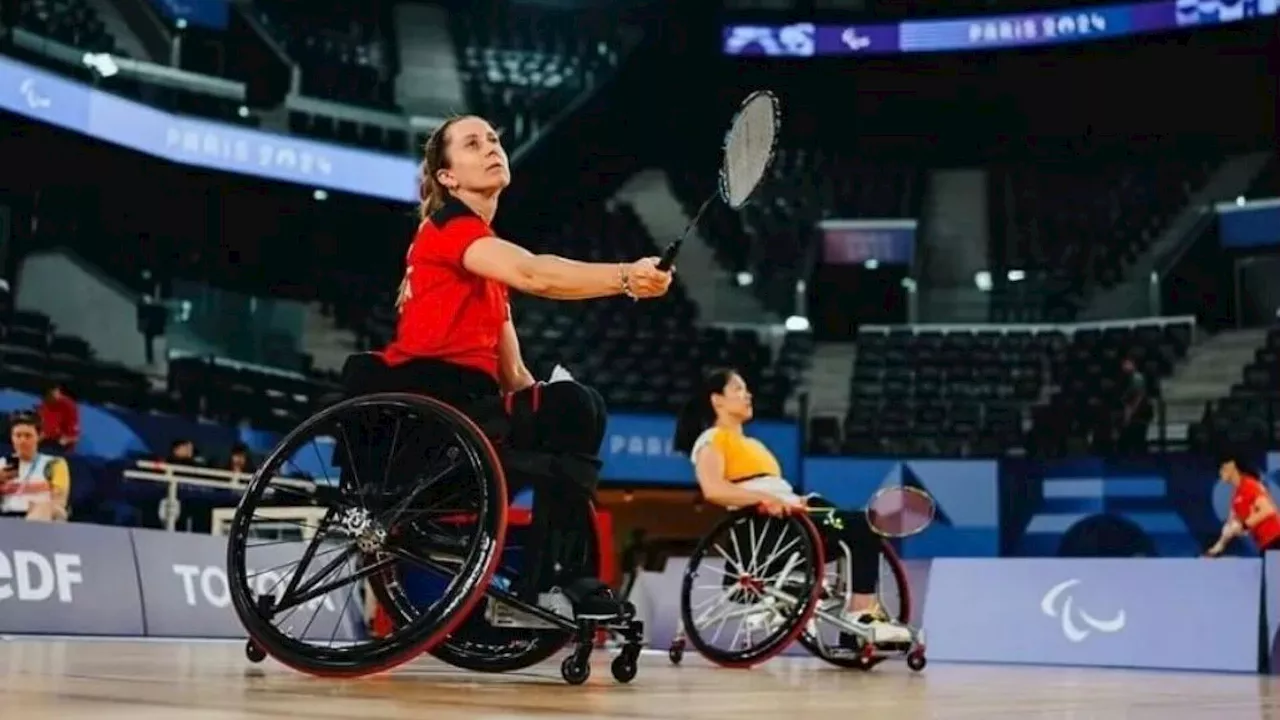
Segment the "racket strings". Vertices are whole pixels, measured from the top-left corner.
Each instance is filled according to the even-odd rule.
[[[935,508],[933,501],[928,495],[907,489],[890,489],[878,493],[867,508],[868,521],[878,533],[892,537],[901,537],[918,533],[933,521]]]
[[[767,95],[761,95],[752,99],[741,111],[730,130],[725,149],[725,171],[726,199],[731,206],[738,206],[744,203],[764,176],[772,158],[777,131],[776,110],[773,99]]]

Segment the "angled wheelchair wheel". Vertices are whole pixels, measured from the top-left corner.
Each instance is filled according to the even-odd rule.
[[[347,399],[309,418],[279,443],[247,486],[232,523],[228,542],[227,573],[233,607],[255,646],[278,661],[299,671],[322,676],[353,677],[388,670],[432,649],[459,626],[482,597],[500,561],[507,523],[507,485],[496,452],[478,427],[461,412],[436,400],[411,394],[389,393]],[[373,577],[398,562],[411,565],[433,578],[435,592],[421,597],[410,620],[375,638],[365,628],[365,594]]]
[[[688,642],[710,661],[726,667],[748,668],[761,663],[784,651],[803,630],[814,611],[822,585],[825,562],[819,534],[806,513],[778,519],[758,513],[754,507],[731,512],[695,548],[685,572],[681,593],[681,619]]]
[[[467,618],[442,642],[429,651],[433,656],[453,666],[477,672],[498,673],[517,671],[543,662],[564,648],[572,639],[572,633],[558,628],[514,627],[495,624],[494,612],[505,612],[505,608],[492,607],[497,601],[493,598],[485,598],[473,609]],[[416,612],[413,600],[413,569],[402,563],[386,568],[372,580],[371,590],[396,624],[410,623]],[[600,542],[595,522],[595,505],[584,495],[582,511],[572,516],[584,525],[573,536],[579,540],[571,547],[565,547],[559,556],[564,563],[601,571]],[[520,580],[524,559],[531,555],[530,530],[513,526],[509,526],[501,563],[490,585],[506,589],[514,587]]]
[[[814,617],[808,622],[798,641],[813,655],[834,666],[849,669],[869,670],[884,661],[883,657],[869,658],[860,653],[861,647],[847,648],[839,645],[840,628],[824,621],[823,616],[838,616],[846,605],[851,589],[852,561],[847,548],[838,545],[828,549],[824,585]],[[879,579],[877,591],[881,606],[889,616],[904,624],[911,622],[911,599],[909,581],[903,563],[890,543],[883,540]]]

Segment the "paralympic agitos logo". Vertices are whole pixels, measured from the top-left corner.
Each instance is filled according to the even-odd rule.
[[[1095,618],[1081,608],[1075,608],[1074,597],[1066,591],[1080,583],[1080,579],[1070,579],[1054,586],[1042,597],[1041,610],[1046,616],[1059,618],[1064,636],[1073,643],[1083,642],[1095,631],[1109,634],[1118,632],[1126,626],[1126,612],[1122,609],[1111,620],[1102,620]],[[1059,596],[1064,598],[1059,608],[1058,602]]]

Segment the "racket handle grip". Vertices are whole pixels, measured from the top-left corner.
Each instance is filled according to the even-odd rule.
[[[681,243],[677,240],[669,245],[664,251],[657,265],[657,269],[664,272],[670,270],[678,253]]]

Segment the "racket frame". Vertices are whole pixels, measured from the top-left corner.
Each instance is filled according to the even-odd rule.
[[[684,241],[717,196],[728,206],[735,210],[739,210],[754,200],[768,173],[774,162],[779,142],[781,123],[781,105],[776,95],[772,91],[762,89],[751,92],[739,105],[721,141],[721,162],[717,177],[717,188],[701,205],[679,238],[669,244],[662,254],[658,267],[661,270],[669,270]],[[728,148],[735,127],[749,105],[761,96],[766,97],[770,103],[774,132],[761,176],[739,204],[735,206],[730,202],[728,187]]]
[[[781,124],[781,107],[777,96],[770,91],[761,89],[751,92],[740,104],[722,140],[721,147],[721,164],[718,175],[718,187],[717,192],[726,205],[736,210],[746,206],[754,199],[774,161],[779,141]],[[763,96],[769,100],[774,131],[761,175],[754,185],[739,204],[734,205],[729,198],[727,165],[728,161],[727,153],[735,126],[746,110],[757,98]]]
[[[882,488],[876,491],[868,502],[866,509],[868,524],[873,532],[882,537],[897,539],[913,536],[928,528],[936,517],[936,503],[930,494],[919,488],[907,486],[891,486]],[[889,533],[876,526],[871,517],[872,509],[877,499],[891,492],[900,492],[918,495],[926,500],[928,505],[928,519],[920,525],[920,527],[909,532],[901,533]]]

